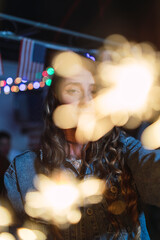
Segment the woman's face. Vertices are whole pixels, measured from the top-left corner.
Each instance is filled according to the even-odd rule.
[[[91,73],[85,69],[82,69],[78,74],[71,77],[65,78],[61,81],[58,87],[57,96],[61,104],[69,104],[73,103],[79,105],[83,105],[89,102],[93,97],[96,91],[96,87],[94,79]]]

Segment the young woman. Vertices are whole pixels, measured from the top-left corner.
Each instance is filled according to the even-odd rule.
[[[41,141],[41,147],[38,154],[28,151],[15,158],[5,175],[5,184],[8,194],[9,199],[16,210],[20,213],[24,213],[25,196],[28,190],[34,189],[33,180],[37,172],[42,172],[48,175],[55,169],[60,168],[62,165],[74,172],[78,178],[82,179],[87,175],[93,175],[106,181],[106,190],[102,202],[88,207],[81,208],[82,217],[79,223],[75,224],[64,230],[52,231],[50,233],[51,239],[78,240],[101,240],[116,239],[120,240],[125,239],[141,239],[146,240],[150,239],[147,230],[144,215],[141,208],[141,200],[146,203],[158,206],[160,206],[160,151],[150,151],[143,148],[140,142],[131,137],[126,136],[119,128],[115,127],[108,133],[95,142],[89,142],[85,144],[81,144],[76,141],[74,128],[65,130],[58,128],[53,121],[53,113],[58,105],[71,103],[82,109],[94,96],[96,87],[93,73],[90,69],[83,67],[79,72],[69,77],[65,77],[55,76],[49,89],[46,100],[45,117],[45,126]]]

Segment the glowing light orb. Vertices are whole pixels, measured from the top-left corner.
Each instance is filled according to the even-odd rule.
[[[34,82],[33,84],[33,88],[36,89],[38,89],[40,87],[40,83],[38,82]]]
[[[1,80],[0,83],[0,87],[4,87],[6,85],[6,81],[5,80]]]
[[[8,209],[2,206],[0,206],[0,217],[1,215],[0,222],[0,226],[9,226],[12,222],[12,218],[10,213]]]
[[[13,82],[13,80],[10,76],[9,79],[8,77],[6,81],[8,85],[11,85]]]
[[[45,84],[42,80],[42,82],[40,82],[40,86],[42,89],[45,85]]]
[[[7,232],[3,232],[1,233],[0,234],[0,240],[16,240],[16,238],[11,234]]]
[[[5,94],[9,94],[10,92],[10,87],[9,86],[5,86],[4,88],[4,92]]]
[[[47,71],[48,75],[53,75],[54,73],[54,68],[48,68]]]
[[[18,92],[19,91],[19,87],[18,86],[14,86],[14,84],[11,88],[11,91],[14,92]]]
[[[47,79],[46,81],[46,85],[49,86],[51,85],[52,81],[51,79]]]
[[[22,84],[19,85],[19,89],[20,91],[24,91],[28,88],[27,87],[26,85],[22,83]]]
[[[22,79],[23,84],[24,83],[27,83],[28,80],[26,79]]]
[[[41,72],[37,72],[36,75],[36,79],[41,79],[42,75],[42,73]]]
[[[28,90],[32,90],[33,89],[33,85],[34,84],[30,83],[28,85]]]
[[[47,71],[43,71],[42,74],[43,77],[47,77],[48,75]]]
[[[15,85],[16,84],[20,84],[22,80],[22,78],[18,77],[14,80]]]

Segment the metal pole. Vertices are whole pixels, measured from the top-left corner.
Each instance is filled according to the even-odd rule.
[[[61,51],[65,51],[70,50],[76,52],[86,53],[88,52],[94,54],[98,53],[96,49],[87,49],[71,47],[62,45],[56,44],[51,43],[37,40],[33,39],[31,39],[37,43],[42,44],[43,46],[47,48]],[[19,41],[23,39],[23,37],[21,36],[14,35],[13,33],[5,31],[1,31],[3,32],[0,32],[0,38],[11,39],[9,40]]]
[[[105,40],[105,39],[93,36],[86,34],[81,33],[74,31],[69,30],[57,27],[42,23],[36,22],[37,21],[28,20],[21,18],[13,16],[8,15],[6,14],[0,13],[0,18],[3,19],[9,20],[17,22],[22,23],[33,26],[37,28],[49,30],[63,33],[64,34],[71,35],[77,37],[86,39],[94,41],[103,43]]]

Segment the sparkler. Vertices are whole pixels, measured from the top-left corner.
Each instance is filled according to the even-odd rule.
[[[102,195],[104,191],[105,187],[104,181],[91,177],[86,179],[82,181],[78,181],[70,172],[63,171],[59,171],[55,173],[49,178],[43,175],[40,175],[36,178],[35,183],[38,191],[32,192],[27,193],[26,198],[26,202],[25,209],[26,213],[32,217],[40,218],[46,221],[52,222],[60,228],[64,228],[71,224],[79,222],[81,218],[81,213],[78,207],[91,203],[99,203],[102,199]]]
[[[160,60],[159,54],[150,44],[144,43],[139,44],[127,41],[123,36],[117,35],[112,35],[108,39],[118,43],[113,46],[105,45],[100,51],[99,58],[96,63],[96,74],[94,75],[96,84],[98,85],[100,90],[91,102],[90,107],[84,105],[83,109],[87,108],[87,114],[82,111],[80,107],[73,104],[67,105],[62,105],[57,108],[53,114],[53,120],[57,126],[63,129],[72,127],[76,127],[76,137],[77,141],[83,144],[89,141],[96,141],[111,130],[115,126],[122,126],[125,128],[136,128],[140,125],[142,121],[153,121],[158,110],[160,112],[160,85],[159,80],[160,70],[159,72]],[[55,72],[62,77],[68,77],[80,73],[86,63],[84,58],[70,52],[68,53],[62,53],[56,57],[53,61]],[[70,109],[71,114],[67,119],[68,109]],[[67,69],[63,67],[67,61]],[[66,119],[65,124],[61,119]],[[160,140],[158,144],[160,145]]]

